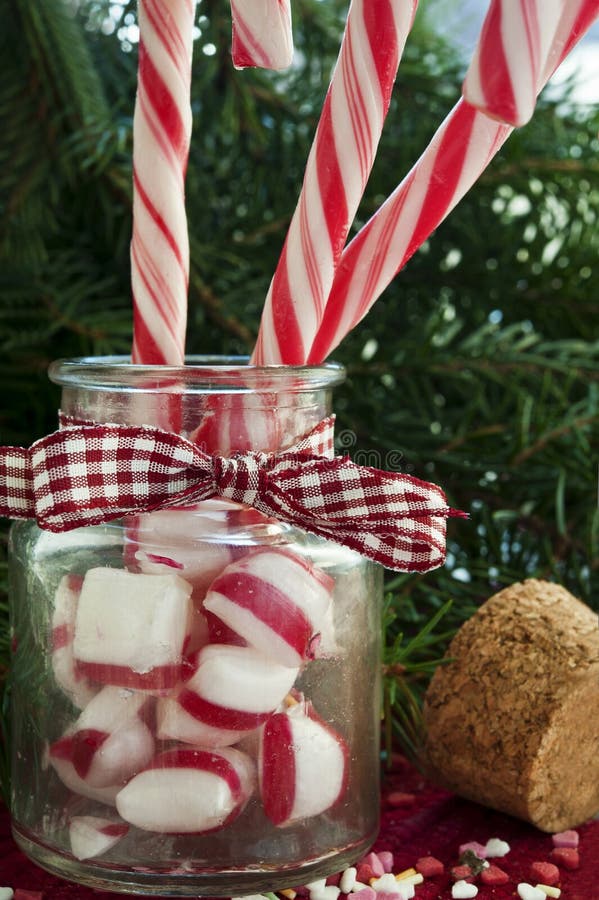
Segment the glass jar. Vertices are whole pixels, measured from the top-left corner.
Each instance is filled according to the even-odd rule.
[[[41,530],[31,521],[15,523],[11,535],[13,758],[13,826],[16,842],[31,859],[55,874],[95,888],[175,896],[234,895],[291,887],[342,869],[367,851],[378,830],[379,789],[380,631],[381,568],[351,551],[228,500],[215,498],[187,507],[166,509],[57,534]],[[62,423],[149,424],[176,431],[210,452],[226,455],[250,449],[277,451],[292,445],[330,413],[332,388],[344,378],[340,366],[254,368],[237,359],[193,358],[182,368],[134,366],[119,358],[92,358],[53,363],[49,376],[62,387]]]

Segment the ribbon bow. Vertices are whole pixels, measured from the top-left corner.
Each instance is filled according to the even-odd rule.
[[[404,474],[355,465],[349,458],[324,455],[332,444],[333,417],[324,420],[292,447],[277,454],[244,451],[229,458],[209,455],[187,439],[156,427],[109,424],[71,425],[36,442],[30,448],[0,447],[0,515],[16,518],[35,518],[42,528],[56,532],[107,522],[125,515],[192,504],[218,495],[251,506],[261,512],[351,548],[389,568],[401,571],[425,572],[444,563],[446,518],[462,514],[448,507],[443,492],[435,485]]]

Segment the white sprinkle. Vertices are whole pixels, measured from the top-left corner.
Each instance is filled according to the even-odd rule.
[[[357,868],[353,867],[347,867],[342,874],[339,884],[340,889],[342,893],[347,894],[353,890],[356,883]]]
[[[537,889],[542,891],[546,896],[553,898],[559,898],[561,895],[561,890],[555,886],[551,886],[543,884],[537,884],[536,887]]]
[[[466,898],[472,898],[477,896],[478,892],[477,886],[463,880],[457,880],[452,887],[452,898],[460,898],[460,900],[466,900]]]
[[[485,848],[486,850],[486,858],[498,858],[507,855],[510,851],[510,845],[506,842],[498,838],[492,838],[487,841]]]
[[[12,888],[8,887],[0,887],[0,900],[11,900],[14,896],[14,892]]]
[[[414,884],[407,879],[400,879],[402,880],[396,884],[399,889],[399,897],[403,900],[413,900],[415,897],[415,889]]]
[[[332,885],[325,886],[317,890],[310,890],[310,896],[311,900],[337,900],[341,892],[339,887]]]
[[[358,881],[355,881],[354,884],[352,892],[357,892],[369,887],[371,887],[370,886]]]
[[[545,900],[546,894],[541,890],[527,883],[519,883],[517,887],[518,896],[523,900]]]
[[[380,877],[372,880],[371,887],[377,892],[385,892],[395,894],[401,894],[398,883],[392,873],[387,873]]]
[[[322,878],[306,884],[305,886],[310,892],[314,890],[319,890],[325,887],[326,883],[326,878]]]

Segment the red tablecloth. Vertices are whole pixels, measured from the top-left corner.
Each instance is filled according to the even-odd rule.
[[[383,786],[381,833],[374,849],[394,851],[396,872],[412,866],[420,856],[433,855],[445,864],[445,875],[428,879],[416,889],[416,900],[450,900],[452,882],[450,868],[458,862],[459,845],[473,839],[484,844],[491,837],[499,837],[511,844],[510,854],[495,861],[510,877],[509,883],[500,887],[479,886],[478,900],[516,898],[516,885],[522,881],[530,882],[530,866],[533,861],[548,861],[552,848],[551,837],[515,819],[465,801],[424,782],[419,774],[399,759],[393,772],[385,776]],[[65,882],[36,867],[21,854],[11,839],[8,815],[4,809],[0,814],[0,885],[43,892],[43,900],[88,900],[95,897],[122,898],[122,894],[102,893]],[[561,900],[599,900],[599,822],[593,821],[579,828],[580,840],[580,867],[575,871],[561,870]]]

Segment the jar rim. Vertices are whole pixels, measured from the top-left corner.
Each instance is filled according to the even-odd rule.
[[[332,388],[345,380],[345,367],[338,363],[328,362],[316,365],[285,365],[255,366],[249,364],[249,356],[187,355],[184,366],[133,364],[127,356],[112,355],[59,359],[51,363],[48,370],[49,379],[55,384],[97,390],[124,388],[128,390],[172,390],[174,383],[185,386],[186,390],[243,391],[268,390],[304,391]]]

